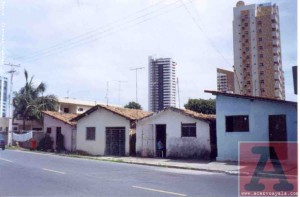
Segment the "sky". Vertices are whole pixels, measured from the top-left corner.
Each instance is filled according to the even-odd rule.
[[[179,81],[180,108],[187,102],[189,98],[215,98],[210,94],[204,92],[204,90],[217,90],[216,68],[232,70],[233,62],[233,41],[232,30],[233,8],[236,4],[237,0],[109,0],[55,0],[1,0],[2,14],[2,22],[1,63],[21,64],[14,78],[13,90],[17,92],[24,83],[24,69],[28,69],[29,75],[34,75],[34,80],[36,84],[44,81],[47,85],[47,94],[54,94],[58,97],[68,97],[85,100],[114,104],[123,106],[129,102],[136,100],[136,73],[131,68],[145,67],[138,71],[138,101],[144,109],[148,110],[148,56],[154,56],[158,58],[172,58],[178,65],[176,70]],[[279,6],[281,35],[283,69],[285,73],[286,95],[286,100],[296,101],[297,99],[293,92],[292,66],[297,65],[297,0],[271,0]],[[252,0],[246,0],[245,4],[264,3],[270,1]],[[10,70],[8,66],[2,65],[2,72]]]

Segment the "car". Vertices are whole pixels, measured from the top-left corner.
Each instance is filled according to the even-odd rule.
[[[5,140],[4,136],[0,134],[0,148],[2,148],[2,150],[5,150]]]

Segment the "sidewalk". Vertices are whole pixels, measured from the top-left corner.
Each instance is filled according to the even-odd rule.
[[[133,157],[125,157],[103,156],[87,156],[75,154],[53,153],[37,151],[31,151],[24,149],[18,149],[19,151],[23,151],[35,153],[40,154],[48,154],[60,156],[89,159],[104,161],[124,163],[143,165],[163,167],[170,168],[185,169],[203,171],[209,172],[224,173],[230,175],[239,175],[239,169],[243,169],[242,176],[248,176],[253,174],[248,171],[249,166],[238,166],[238,162],[229,162],[207,161],[196,160],[180,159],[155,158]],[[295,171],[295,166],[289,166],[285,173],[286,177],[297,178]],[[270,174],[257,174],[260,175],[272,175]]]
[[[100,157],[96,157],[96,159],[108,161],[119,162],[135,164],[144,165],[155,166],[173,168],[184,169],[195,170],[211,172],[225,173],[228,174],[237,175],[238,173],[238,167],[237,162],[221,162],[211,161],[189,160],[182,160],[155,158],[130,157],[112,157],[102,156]]]

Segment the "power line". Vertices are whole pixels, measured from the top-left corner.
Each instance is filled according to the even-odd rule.
[[[165,9],[171,8],[181,0],[179,0],[175,2],[167,5],[149,13],[141,15],[124,23],[120,24],[117,28],[113,26],[112,26],[115,22],[97,29],[88,32],[79,36],[73,38],[61,43],[55,45],[46,49],[45,49],[38,51],[27,57],[23,56],[24,57],[18,57],[18,59],[22,58],[29,59],[29,61],[35,61],[36,59],[40,59],[39,57],[43,56],[47,56],[51,53],[55,53],[59,51],[63,52],[62,50],[66,49],[67,48],[71,49],[90,42],[100,39],[101,34],[105,34],[106,33],[105,37],[110,35],[116,28],[118,30],[113,33],[113,34],[117,33],[122,30],[127,28],[147,21],[153,18],[169,12],[182,6],[178,6],[172,9],[167,10]],[[137,21],[139,22],[132,24],[134,25],[126,26],[129,24],[134,22]],[[155,14],[162,9],[162,11],[164,11],[159,14]],[[122,21],[124,18],[121,19],[117,20],[118,23],[118,21]],[[104,30],[100,32],[99,33],[100,30]],[[153,7],[153,4],[152,6],[149,7]],[[76,46],[71,46],[74,45]]]
[[[106,24],[106,25],[96,28],[93,29],[89,31],[74,37],[63,42],[61,42],[52,46],[37,51],[28,57],[30,57],[34,55],[49,51],[50,50],[54,48],[55,48],[66,45],[67,43],[72,42],[72,41],[82,37],[86,37],[87,35],[92,34],[99,31],[100,30],[105,28],[108,26],[115,25],[113,24],[123,21],[127,21],[124,19],[127,19],[135,15],[152,7],[154,7],[166,0],[164,0],[160,1],[160,2],[150,6],[142,9],[134,13],[118,19],[112,22]],[[24,56],[15,57],[18,59],[22,59],[27,57],[25,56]]]
[[[108,34],[101,37],[101,34],[99,35],[93,35],[83,39],[77,40],[79,41],[74,41],[74,43],[70,43],[69,46],[63,47],[65,46],[59,47],[56,48],[58,49],[53,49],[53,50],[48,52],[44,52],[43,54],[29,56],[29,61],[27,59],[27,62],[29,62],[35,61],[44,57],[48,57],[49,56],[58,53],[56,52],[61,52],[61,53],[66,51],[66,49],[70,49],[92,42],[101,38],[110,36],[124,30],[136,25],[143,23],[153,18],[167,13],[171,11],[179,8],[183,6],[184,5],[180,5],[180,6],[175,7],[172,9],[170,9],[159,14],[153,16],[149,18],[147,18],[145,17],[151,14],[148,14],[142,16],[142,17],[139,17],[131,21],[132,22],[141,18],[143,19],[143,20],[133,24],[128,26],[124,26],[124,27],[118,29],[118,31],[112,32],[115,29],[113,28],[109,28],[109,29],[102,32],[100,32],[103,34],[107,32]],[[164,7],[170,7],[176,3],[180,1],[180,0],[170,5]],[[156,12],[151,12],[154,13]]]
[[[208,42],[211,46],[220,56],[224,61],[228,63],[228,65],[230,65],[229,61],[226,59],[216,46],[213,42],[205,32],[202,28],[201,26],[192,14],[186,5],[183,0],[180,0],[184,7],[186,11],[192,19],[195,24],[197,27],[203,34],[208,41]],[[189,0],[190,2],[191,4],[192,2],[193,1]]]

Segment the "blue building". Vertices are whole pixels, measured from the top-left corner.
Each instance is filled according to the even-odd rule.
[[[238,150],[239,142],[279,142],[283,141],[292,142],[297,142],[297,102],[286,101],[261,97],[239,95],[237,94],[223,93],[215,91],[204,91],[216,95],[216,119],[217,141],[217,160],[222,161],[238,161]]]

